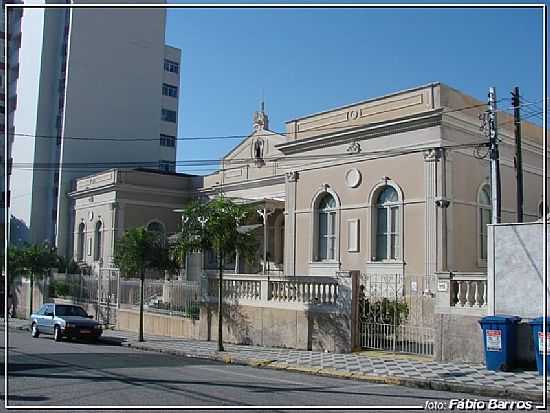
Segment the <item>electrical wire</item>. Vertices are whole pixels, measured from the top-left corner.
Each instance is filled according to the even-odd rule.
[[[160,138],[133,137],[129,136],[125,137],[115,137],[71,136],[63,136],[63,140],[103,141],[118,141],[122,143],[133,142],[144,142],[159,141]],[[194,137],[175,137],[175,141],[215,140],[234,139],[242,139],[250,136],[252,134],[240,135],[224,135],[216,136]],[[299,134],[321,131],[341,130],[341,127],[332,127],[320,126],[311,128],[304,132],[282,132],[270,131],[270,133],[264,135],[258,134],[257,137],[268,137],[274,134],[293,137],[295,133]],[[56,139],[61,137],[57,135],[38,135],[27,133],[9,133],[8,131],[7,135],[33,138]],[[442,114],[452,113],[488,106],[485,104],[476,104],[458,108],[439,111]],[[497,103],[510,99],[508,98],[501,98]],[[361,125],[356,128],[365,127]]]

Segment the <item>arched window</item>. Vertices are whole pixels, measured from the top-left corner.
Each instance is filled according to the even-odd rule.
[[[78,230],[77,245],[77,260],[79,261],[83,261],[84,257],[85,234],[85,225],[86,224],[82,223],[79,226]]]
[[[374,211],[376,215],[375,225],[376,229],[375,259],[378,261],[389,260],[395,260],[399,258],[400,252],[400,235],[399,200],[397,192],[392,186],[386,185],[380,191],[376,199]]]
[[[482,261],[487,259],[487,225],[491,223],[492,212],[491,203],[491,194],[489,185],[485,183],[481,188],[478,194],[478,221],[479,225],[478,229],[479,249],[479,257]]]
[[[166,239],[165,229],[163,224],[157,221],[153,221],[148,224],[146,229],[151,232],[153,232],[157,233],[160,239],[162,244],[165,245]]]
[[[321,199],[318,204],[317,212],[318,214],[318,260],[335,260],[336,242],[336,201],[332,195],[327,192]]]
[[[94,235],[96,240],[95,249],[94,260],[98,261],[101,257],[102,249],[102,235],[103,233],[102,224],[101,220],[96,223],[95,229],[95,233]]]

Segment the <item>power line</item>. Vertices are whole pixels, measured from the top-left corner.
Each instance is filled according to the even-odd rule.
[[[124,143],[131,142],[151,142],[160,140],[160,135],[158,138],[134,137],[121,137],[67,136],[60,137],[59,135],[38,135],[27,133],[10,133],[6,133],[11,136],[15,136],[35,138],[54,139],[72,140],[93,141],[112,141]],[[226,135],[199,137],[175,137],[175,141],[188,141],[238,139],[242,139],[250,136],[252,134],[244,134],[240,135]],[[484,107],[487,106],[484,104],[476,104],[459,108],[446,110],[441,110],[440,114],[446,114]],[[342,130],[342,127],[332,127],[320,126],[311,128],[304,132],[297,132],[298,134],[303,133],[308,133],[314,131],[319,131]],[[283,132],[269,131],[272,132],[264,135],[255,135],[259,137],[266,137],[275,134],[286,136],[288,135],[293,136],[295,132]],[[508,100],[508,98],[503,98],[498,101]],[[361,125],[356,127],[359,128],[365,125]]]
[[[405,149],[395,149],[365,152],[357,154],[341,153],[330,155],[309,155],[281,157],[267,157],[262,159],[267,163],[289,163],[301,161],[315,161],[347,159],[350,160],[359,160],[364,159],[368,160],[377,159],[390,156],[397,156],[409,154],[420,153],[430,149],[439,148],[453,150],[483,147],[487,145],[484,141],[466,143],[449,145],[421,147]],[[90,169],[110,169],[114,168],[125,169],[130,169],[152,167],[158,167],[159,162],[143,161],[145,162],[120,162],[98,163],[88,163],[84,162],[66,163],[62,164],[58,163],[14,163],[12,168],[22,170],[29,169],[40,170],[57,170],[61,165],[64,169],[71,170],[86,171]],[[175,161],[176,166],[196,167],[213,166],[218,166],[223,161],[219,159],[202,159],[197,160]],[[254,158],[243,158],[237,159],[223,160],[224,164],[234,165],[236,168],[224,168],[224,170],[238,169],[249,164],[253,164],[257,160]]]

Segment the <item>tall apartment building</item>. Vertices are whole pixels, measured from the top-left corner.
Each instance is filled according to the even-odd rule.
[[[10,198],[10,193],[6,189],[9,185],[11,169],[11,145],[13,141],[14,123],[14,115],[17,105],[17,92],[16,88],[19,71],[19,50],[21,42],[21,23],[22,9],[10,9],[9,15],[6,17],[5,1],[2,1],[2,8],[0,11],[0,43],[2,46],[0,60],[0,131],[2,135],[0,159],[2,167],[2,177],[0,185],[1,201],[1,207],[2,211],[0,219],[0,226],[2,234],[2,250],[4,243],[4,231],[7,220],[5,205],[9,206]],[[7,62],[5,54],[7,54]],[[4,171],[7,172],[4,176]]]
[[[22,23],[21,68],[18,86],[19,106],[15,114],[15,129],[17,136],[13,147],[14,169],[12,177],[12,214],[29,225],[29,242],[36,243],[46,241],[56,245],[60,254],[70,256],[72,241],[71,205],[67,193],[72,190],[75,179],[114,166],[122,168],[140,166],[165,170],[175,170],[180,61],[180,50],[165,45],[165,9],[88,9],[26,9]],[[35,138],[22,138],[18,134],[31,135]],[[102,0],[108,4],[113,0]]]

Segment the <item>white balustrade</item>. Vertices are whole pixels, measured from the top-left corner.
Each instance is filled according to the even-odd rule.
[[[223,277],[224,289],[224,298],[236,300],[268,301],[274,303],[290,303],[314,305],[322,304],[335,305],[338,297],[338,281],[331,277],[316,277],[312,276],[290,277],[229,274]],[[218,279],[213,276],[208,277],[208,296],[217,298],[218,290]]]
[[[454,274],[450,280],[450,307],[475,308],[487,308],[487,279],[485,274],[473,274],[461,273],[459,274]]]

